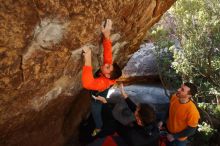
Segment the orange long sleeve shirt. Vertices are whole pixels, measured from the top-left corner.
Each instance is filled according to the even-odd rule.
[[[89,90],[93,90],[102,91],[108,88],[112,85],[116,83],[116,81],[115,80],[111,80],[102,75],[100,77],[96,78],[94,78],[92,70],[92,66],[83,66],[82,77],[82,81],[83,87]],[[103,42],[103,46],[104,50],[103,55],[103,63],[106,64],[112,64],[112,45],[111,40],[107,39],[104,39]]]

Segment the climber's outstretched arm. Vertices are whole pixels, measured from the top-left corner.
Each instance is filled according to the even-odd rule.
[[[103,49],[104,47],[103,56],[103,62],[104,60],[103,64],[111,64],[113,63],[112,58],[112,41],[111,43],[110,37],[112,26],[112,21],[109,19],[106,20],[106,25],[104,26],[102,26],[102,32],[104,37],[103,40]]]

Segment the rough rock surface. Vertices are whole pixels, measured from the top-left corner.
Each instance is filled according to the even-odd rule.
[[[101,59],[100,36],[100,24],[107,18],[112,19],[114,28],[112,35],[114,54],[114,59],[123,66],[131,54],[136,51],[137,47],[148,29],[159,20],[163,13],[173,4],[175,0],[89,0],[20,0],[0,0],[0,86],[0,145],[18,145],[27,146],[31,145],[52,146],[59,146],[64,145],[68,139],[76,134],[76,128],[89,106],[89,98],[84,94],[78,94],[82,90],[81,83],[81,70],[83,61],[81,55],[81,48],[85,45],[91,46],[94,56],[93,61],[96,69]]]
[[[133,55],[129,60],[123,70],[124,77],[128,78],[131,77],[138,76],[142,76],[158,75],[156,59],[155,51],[154,50],[155,48],[153,44],[151,43],[146,43],[141,45],[139,50],[133,54]]]

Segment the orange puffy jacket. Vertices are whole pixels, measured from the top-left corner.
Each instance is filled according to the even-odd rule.
[[[102,75],[100,77],[96,78],[94,78],[92,70],[92,66],[83,66],[82,77],[82,81],[83,87],[89,90],[93,90],[102,91],[108,88],[112,85],[116,83],[116,81],[115,80],[111,80]],[[107,39],[104,39],[103,42],[103,46],[104,50],[103,54],[104,62],[102,63],[107,64],[112,64],[112,45],[111,40]]]

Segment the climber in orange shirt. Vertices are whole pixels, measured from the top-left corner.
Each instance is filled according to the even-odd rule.
[[[91,49],[87,47],[82,48],[84,53],[83,53],[85,61],[85,65],[83,66],[82,77],[82,81],[83,87],[89,90],[91,90],[91,97],[93,97],[92,104],[92,112],[93,118],[95,122],[97,131],[100,131],[103,125],[102,120],[101,114],[102,104],[107,102],[106,99],[109,88],[116,83],[116,79],[118,79],[122,74],[122,72],[120,68],[117,64],[118,63],[113,63],[112,58],[112,43],[110,39],[110,33],[112,25],[112,21],[109,19],[106,20],[106,25],[102,27],[102,33],[104,37],[103,40],[103,46],[104,50],[103,55],[103,64],[97,72],[93,76],[92,68],[91,53]]]
[[[113,63],[112,58],[112,43],[110,39],[110,33],[112,22],[110,19],[107,19],[106,26],[102,26],[102,32],[104,36],[103,43],[104,52],[103,53],[103,64],[100,68],[100,70],[99,77],[95,78],[93,75],[92,70],[91,53],[91,49],[87,47],[85,47],[83,48],[85,61],[85,65],[83,66],[82,79],[82,83],[84,88],[91,90],[103,91],[108,88],[112,85],[116,83],[116,81],[115,80],[120,77],[122,73],[120,67],[116,64],[118,63]]]

